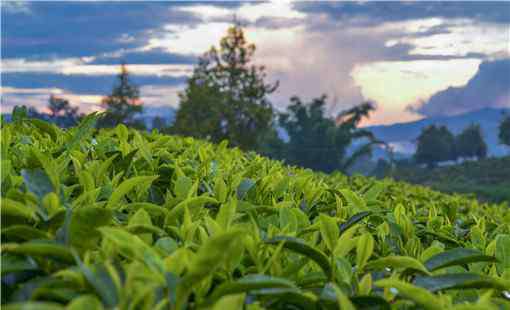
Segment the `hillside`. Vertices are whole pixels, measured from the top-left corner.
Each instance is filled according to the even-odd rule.
[[[498,143],[498,127],[502,119],[503,113],[510,114],[510,109],[500,109],[486,108],[479,110],[454,116],[436,117],[426,118],[418,121],[377,126],[365,127],[369,130],[372,131],[377,138],[391,144],[395,147],[395,151],[403,155],[410,155],[415,152],[413,142],[419,136],[423,128],[433,124],[444,125],[455,134],[457,134],[470,124],[475,123],[480,124],[486,142],[488,146],[488,154],[491,156],[501,156],[508,155],[510,150]],[[384,157],[383,153],[380,152],[375,154],[374,158]]]
[[[510,203],[510,156],[499,158],[492,158],[476,161],[467,161],[461,164],[436,168],[432,169],[413,167],[400,167],[392,174],[395,179],[411,183],[424,185],[443,192],[452,193],[457,193],[472,194],[472,196],[486,201],[501,202],[505,201]]]
[[[95,117],[91,114],[76,128],[63,130],[41,121],[20,118],[2,126],[2,309],[195,309],[457,309],[486,309],[510,307],[505,291],[509,288],[510,216],[506,205],[491,205],[454,195],[448,195],[405,183],[336,174],[328,175],[285,165],[258,155],[228,148],[227,143],[216,145],[188,138],[136,131],[122,126],[98,132],[94,129]]]

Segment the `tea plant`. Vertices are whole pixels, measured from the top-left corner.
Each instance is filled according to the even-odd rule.
[[[388,180],[378,181],[362,177],[349,177],[339,174],[326,175],[272,161],[255,154],[228,148],[226,142],[215,145],[193,139],[131,130],[122,125],[110,130],[95,131],[96,115],[90,115],[75,128],[62,130],[50,124],[17,116],[12,123],[1,126],[2,308],[9,309],[378,309],[509,309],[510,302],[510,213],[505,205],[487,205],[458,196],[445,195],[424,188]]]

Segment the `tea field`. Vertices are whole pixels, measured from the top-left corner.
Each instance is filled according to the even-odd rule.
[[[483,204],[463,197],[443,194],[421,187],[387,180],[379,181],[362,177],[349,177],[339,174],[326,175],[272,161],[256,154],[229,148],[225,142],[215,145],[193,139],[131,130],[122,125],[110,130],[97,131],[94,127],[96,116],[90,114],[75,128],[63,130],[42,121],[19,118],[1,128],[1,223],[1,244],[2,309],[344,309],[510,309],[510,213],[507,206]]]

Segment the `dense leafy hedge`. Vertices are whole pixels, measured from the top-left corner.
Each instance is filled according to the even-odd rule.
[[[57,309],[61,307],[72,309],[208,309],[391,309],[495,309],[509,307],[510,265],[510,214],[504,206],[483,205],[457,196],[450,196],[407,184],[334,174],[330,176],[284,165],[250,153],[191,139],[129,130],[123,126],[100,132],[94,130],[94,116],[89,116],[78,127],[65,131],[41,121],[19,119],[2,127],[2,208],[2,303],[6,309]]]

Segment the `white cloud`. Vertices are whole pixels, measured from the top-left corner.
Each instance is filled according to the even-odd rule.
[[[85,57],[83,58],[71,58],[42,61],[33,61],[20,58],[14,59],[4,59],[1,63],[1,68],[3,73],[21,73],[25,72],[40,73],[52,73],[68,75],[115,75],[119,73],[119,65],[91,65],[86,63],[93,61],[94,57]],[[192,72],[192,66],[184,64],[129,64],[128,69],[132,75],[148,75],[172,77],[180,77],[188,75]]]
[[[28,1],[2,1],[1,6],[2,10],[4,10],[9,13],[14,14],[12,13],[19,14],[30,14],[31,10]]]
[[[177,109],[179,101],[178,94],[182,89],[182,87],[174,86],[165,86],[149,85],[145,85],[140,87],[140,96],[145,106],[169,106]]]
[[[47,108],[48,100],[50,95],[57,95],[62,98],[69,100],[70,104],[73,106],[79,107],[80,112],[87,113],[94,111],[101,110],[100,104],[103,97],[101,95],[93,94],[75,94],[59,88],[26,88],[4,87],[0,87],[1,101],[1,113],[10,113],[15,105],[24,105],[29,107],[33,107],[40,111],[48,112]]]
[[[235,16],[242,20],[246,20],[253,23],[254,22],[261,18],[284,18],[288,19],[299,18],[303,18],[307,15],[303,13],[293,9],[290,1],[278,0],[280,1],[264,2],[247,2],[237,8],[231,9],[218,7],[211,5],[205,5],[187,6],[179,8],[180,11],[193,13],[208,21],[219,19],[232,18]]]

